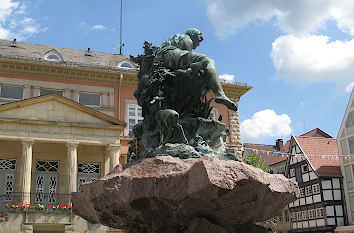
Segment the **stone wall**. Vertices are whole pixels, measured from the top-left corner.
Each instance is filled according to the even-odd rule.
[[[240,131],[240,127],[238,110],[236,111],[229,110],[229,120],[230,138],[230,142],[227,146],[234,149],[237,156],[241,161],[242,157],[242,145]]]

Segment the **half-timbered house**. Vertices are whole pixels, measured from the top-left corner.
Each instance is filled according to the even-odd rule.
[[[290,156],[287,166],[287,176],[291,179],[299,184],[300,192],[300,198],[289,204],[289,208],[291,217],[291,227],[293,232],[334,232],[335,226],[341,226],[345,224],[343,189],[342,178],[340,170],[340,164],[337,156],[338,152],[337,143],[335,139],[319,129],[315,129],[301,136],[292,136],[290,142]]]

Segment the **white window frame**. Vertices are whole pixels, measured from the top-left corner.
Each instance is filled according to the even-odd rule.
[[[11,85],[1,84],[0,87],[0,99],[9,100],[20,100],[24,99],[24,88],[23,86],[19,86]],[[2,88],[5,86],[6,87],[21,88],[22,90],[22,98],[15,98],[3,97],[1,96],[2,90]]]
[[[78,103],[79,103],[85,106],[90,107],[101,107],[102,105],[102,101],[101,94],[97,93],[81,92],[79,92],[78,97]],[[95,95],[99,97],[99,105],[92,105],[88,104],[80,103],[80,95],[82,94],[91,95]]]
[[[308,219],[315,219],[316,217],[316,213],[315,209],[311,209],[309,210],[308,211]]]
[[[48,93],[51,94],[55,94],[59,95],[58,94],[54,92],[61,92],[61,95],[59,96],[64,96],[64,91],[62,90],[47,88],[41,88],[39,89],[40,95],[41,96],[42,95],[42,91],[45,90],[50,91],[48,92],[53,91],[53,93]]]
[[[306,210],[307,211],[302,211],[302,218],[303,220],[307,220],[308,218],[308,211]]]
[[[317,184],[313,184],[312,187],[312,193],[315,194],[319,194],[320,192],[320,185],[318,182]]]
[[[324,216],[324,210],[321,206],[321,208],[317,208],[316,211],[316,218],[323,218]]]
[[[47,51],[43,56],[41,59],[41,60],[45,60],[51,62],[61,62],[63,61],[63,57],[54,49],[50,49],[52,50]],[[53,55],[59,58],[57,59],[59,60],[55,59],[53,59],[47,58],[52,55]]]
[[[305,195],[308,196],[312,195],[312,189],[311,184],[310,186],[306,186],[305,189]]]
[[[125,131],[125,135],[127,136],[131,136],[132,131],[132,127],[140,122],[144,121],[143,120],[142,111],[142,107],[137,104],[138,103],[130,102],[126,102],[126,112],[125,110],[126,120],[127,124],[128,124]],[[134,109],[134,115],[130,116],[129,107],[133,107]],[[139,116],[139,109],[141,109],[141,116]],[[130,120],[134,120],[134,124],[130,123]]]
[[[126,60],[124,60],[120,62],[117,66],[117,68],[130,70],[131,69],[135,69],[134,63],[133,65],[131,62],[130,62]],[[132,67],[124,67],[121,65],[126,64],[127,64],[131,66]]]
[[[297,214],[297,221],[302,221],[302,211],[298,211]]]
[[[301,189],[300,187],[300,197],[304,197],[305,195],[305,190],[303,186]]]
[[[308,173],[309,172],[309,168],[307,164],[305,164],[301,166],[302,173]]]

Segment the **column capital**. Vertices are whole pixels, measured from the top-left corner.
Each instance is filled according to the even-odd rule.
[[[106,146],[106,150],[116,150],[120,149],[121,145],[119,144],[109,144]]]
[[[73,149],[78,147],[79,143],[80,142],[66,142],[66,146],[69,148],[73,148]]]
[[[32,146],[35,141],[34,139],[22,139],[21,141],[24,146]]]

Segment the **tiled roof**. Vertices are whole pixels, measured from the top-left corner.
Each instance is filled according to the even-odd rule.
[[[269,164],[269,165],[273,165],[284,161],[288,159],[287,158],[286,156],[282,157],[284,156],[275,156]],[[289,139],[286,143],[280,150],[281,153],[288,153],[288,152],[290,145],[290,141]]]
[[[279,150],[277,150],[276,146],[272,145],[257,144],[245,143],[244,142],[244,147],[247,151],[247,148],[254,149],[258,150],[258,154],[262,157],[261,158],[264,162],[264,166],[269,166],[273,159],[274,159],[274,155],[270,154],[272,153],[267,153],[268,151],[271,152],[279,152]]]
[[[332,138],[332,137],[320,129],[318,128],[316,128],[306,133],[301,135],[301,136],[310,137],[321,137]]]
[[[0,40],[0,58],[15,59],[38,62],[63,65],[89,68],[105,70],[122,71],[129,73],[137,73],[137,69],[126,69],[118,68],[117,65],[124,60],[129,61],[129,57],[118,54],[106,53],[102,52],[90,51],[91,56],[86,56],[87,51],[83,50],[68,48],[58,47],[54,46],[42,45],[20,42],[16,42],[16,47],[10,47],[12,41],[6,40]],[[49,61],[41,59],[45,54],[51,50],[60,54],[63,59],[63,62],[57,62]]]
[[[317,137],[301,136],[294,136],[297,142],[307,156],[314,169],[318,172],[320,176],[331,176],[340,177],[341,175],[340,168],[340,164],[339,160],[335,159],[335,157],[328,159],[328,157],[319,157],[326,155],[338,155],[338,149],[336,139],[332,138]]]

